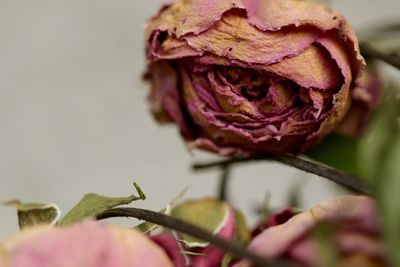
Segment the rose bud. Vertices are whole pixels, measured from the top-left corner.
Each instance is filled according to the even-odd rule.
[[[345,18],[320,4],[294,0],[178,0],[173,4],[164,6],[158,14],[149,20],[146,30],[147,78],[151,83],[152,87],[149,99],[154,116],[160,122],[175,122],[179,127],[190,148],[199,148],[225,155],[240,155],[244,156],[267,153],[300,153],[314,145],[331,132],[342,120],[350,106],[352,92],[365,64],[359,50],[357,38]]]
[[[333,253],[334,266],[347,267],[383,267],[390,266],[381,233],[375,201],[371,198],[360,196],[347,196],[338,198],[322,203],[307,211],[294,216],[282,224],[270,227],[253,239],[250,245],[250,249],[259,254],[271,258],[285,258],[306,267],[326,267],[326,257],[322,249],[327,249],[326,242],[328,242],[329,253]],[[248,267],[253,265],[245,260],[235,265],[235,267]],[[318,238],[318,233],[325,229],[325,239]]]
[[[14,238],[0,244],[0,267],[111,267],[134,267],[151,266],[156,267],[163,266],[170,267],[174,266],[162,249],[149,239],[147,236],[133,230],[124,229],[105,225],[98,223],[90,221],[67,227],[54,228],[49,226],[41,226],[32,228],[23,231]]]
[[[198,201],[189,201],[180,205],[173,209],[171,215],[185,221],[190,222],[211,232],[216,235],[225,239],[240,243],[247,243],[249,236],[248,228],[244,218],[239,211],[234,209],[227,204],[211,198]],[[189,236],[168,232],[164,232],[152,236],[152,239],[163,248],[173,261],[176,267],[218,267],[222,264],[225,254],[223,250],[204,241],[195,239]]]

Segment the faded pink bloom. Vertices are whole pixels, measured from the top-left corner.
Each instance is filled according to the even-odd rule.
[[[337,132],[350,137],[357,138],[362,137],[368,128],[368,124],[372,114],[382,100],[384,93],[384,85],[382,79],[377,72],[365,71],[361,77],[357,81],[357,86],[352,92],[352,102],[351,109],[337,129]]]
[[[286,222],[282,224],[268,228],[253,240],[250,245],[251,250],[267,257],[273,258],[282,257],[296,262],[307,267],[319,267],[323,266],[323,260],[320,253],[320,243],[315,237],[315,232],[321,224],[326,223],[333,224],[332,241],[338,254],[338,266],[345,267],[384,267],[389,266],[385,246],[380,234],[380,229],[375,201],[370,198],[362,196],[350,196],[338,198],[322,203],[307,211],[294,216]],[[248,261],[243,261],[234,266],[237,267],[248,267],[252,265]]]
[[[365,63],[359,52],[358,40],[345,18],[322,5],[298,0],[178,0],[173,4],[164,6],[158,14],[149,20],[146,31],[148,71],[147,76],[153,86],[149,98],[153,114],[159,122],[174,122],[178,124],[189,148],[199,148],[225,155],[244,155],[287,152],[300,153],[314,145],[331,132],[343,119],[349,108],[356,81],[360,76]]]
[[[252,237],[255,237],[265,230],[271,227],[282,224],[286,222],[291,218],[300,212],[292,208],[284,208],[286,209],[282,209],[275,212],[265,220],[260,223],[253,231],[252,233]]]
[[[135,231],[106,225],[96,222],[88,221],[73,226],[56,228],[57,227],[42,226],[29,229],[22,232],[15,237],[0,244],[0,267],[117,267],[141,267],[145,266],[154,267],[170,267],[174,266],[162,249],[160,248],[147,237]]]

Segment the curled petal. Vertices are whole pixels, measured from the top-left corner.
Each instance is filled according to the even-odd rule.
[[[199,51],[205,51],[229,59],[239,60],[247,63],[270,64],[278,62],[284,58],[300,54],[316,40],[319,34],[317,30],[307,27],[299,28],[289,27],[281,31],[273,32],[263,32],[258,30],[250,25],[245,17],[239,15],[234,13],[228,13],[209,30],[199,35],[191,35],[184,37],[190,46]]]
[[[172,67],[166,62],[159,62],[152,65],[149,69],[149,75],[151,76],[152,90],[149,96],[149,101],[151,104],[151,110],[157,120],[162,123],[174,121],[176,123],[180,126],[183,136],[190,137],[191,135],[191,131],[186,122],[182,108],[182,104],[180,99],[180,95],[178,91],[178,78],[176,73]]]
[[[339,232],[335,237],[338,249],[342,253],[364,253],[370,257],[374,258],[378,257],[385,258],[385,254],[382,245],[382,241],[376,238],[379,231],[379,227],[377,219],[377,213],[375,201],[370,198],[362,196],[350,196],[338,198],[324,202],[309,210],[293,217],[285,223],[267,229],[253,240],[250,246],[252,250],[262,255],[269,257],[280,257],[286,253],[290,254],[292,258],[309,266],[318,266],[321,262],[318,256],[318,249],[314,239],[313,241],[309,235],[320,223],[333,223],[335,225],[344,227],[345,231]],[[252,266],[248,261],[243,261],[237,265],[237,267]]]
[[[343,82],[343,77],[335,61],[333,61],[325,49],[322,48],[315,45],[310,45],[304,52],[297,56],[285,59],[275,64],[263,66],[265,70],[281,77],[284,77],[295,82],[299,85],[306,88],[315,88],[327,90],[340,87]]]
[[[317,5],[306,1],[286,0],[243,0],[246,7],[250,23],[263,31],[269,30],[270,31],[276,31],[286,26],[293,25],[297,27],[301,25],[311,25],[321,30],[326,31],[336,28],[339,28],[343,18],[339,15],[333,12],[322,5]]]
[[[224,13],[232,9],[244,9],[244,6],[241,0],[231,0],[227,1],[215,0],[178,0],[175,4],[164,9],[161,12],[158,16],[149,21],[146,32],[147,40],[155,30],[166,31],[170,34],[174,34],[178,37],[189,34],[198,34],[210,28],[215,22],[219,21]]]

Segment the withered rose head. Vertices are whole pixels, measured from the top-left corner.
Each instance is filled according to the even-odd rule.
[[[152,84],[150,99],[153,114],[161,122],[173,122],[177,123],[190,148],[196,147],[216,152],[222,155],[244,155],[281,152],[300,153],[312,146],[332,131],[347,113],[351,100],[351,91],[365,64],[359,52],[358,40],[344,17],[318,4],[294,0],[177,0],[174,4],[163,7],[159,14],[150,20],[146,30],[148,70],[148,77]]]
[[[305,267],[336,266],[341,267],[386,267],[390,266],[386,249],[382,235],[375,199],[363,196],[345,196],[326,201],[309,210],[288,218],[280,224],[279,220],[253,239],[249,248],[260,255],[271,258],[283,258],[292,261]],[[327,258],[323,251],[326,247],[321,242],[321,233],[323,234],[324,240],[330,242],[329,251],[333,256],[333,264],[327,263]],[[244,260],[233,267],[254,267],[250,262]]]

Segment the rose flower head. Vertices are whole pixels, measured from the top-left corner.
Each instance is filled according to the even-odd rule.
[[[66,227],[37,226],[23,231],[15,237],[0,244],[0,267],[118,267],[140,267],[144,266],[155,267],[172,267],[174,266],[163,250],[159,247],[146,236],[136,231],[106,225],[89,221]]]
[[[270,226],[251,241],[250,249],[259,254],[271,258],[282,258],[290,260],[305,267],[323,267],[327,266],[348,267],[390,267],[386,249],[378,220],[378,215],[375,201],[371,198],[363,196],[347,196],[337,198],[324,202],[309,210],[298,214],[292,213],[293,217],[288,217],[289,212],[280,212],[272,218],[281,217],[281,225],[277,219]],[[235,265],[235,267],[249,267],[253,265],[249,262],[245,260]],[[327,263],[327,259],[332,260]],[[267,221],[271,222],[271,218]]]
[[[271,153],[301,153],[317,143],[334,129],[346,114],[351,103],[351,93],[365,63],[359,52],[358,40],[345,18],[322,5],[298,0],[177,0],[173,4],[164,6],[159,13],[148,21],[146,31],[147,77],[152,87],[149,99],[154,117],[161,122],[176,122],[190,148],[199,148],[225,155],[249,155]]]

